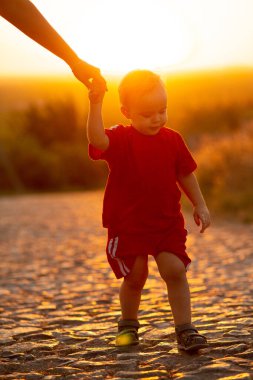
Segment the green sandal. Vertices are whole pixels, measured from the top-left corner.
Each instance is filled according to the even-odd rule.
[[[185,324],[176,327],[176,331],[178,347],[180,349],[190,353],[198,351],[200,349],[208,347],[207,340],[205,336],[199,334],[197,329],[196,329],[194,325],[190,324]]]
[[[138,329],[140,326],[138,321],[136,320],[120,320],[118,323],[118,333],[116,337],[116,346],[121,347],[123,347],[135,345],[139,344]]]

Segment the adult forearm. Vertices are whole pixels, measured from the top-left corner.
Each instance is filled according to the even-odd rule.
[[[28,0],[0,0],[0,15],[32,39],[62,59],[71,66],[78,58],[75,52],[70,47],[54,29],[33,4]]]
[[[194,173],[192,173],[186,176],[181,176],[178,180],[180,186],[186,195],[194,206],[205,206],[206,204],[200,188],[198,182]]]
[[[107,149],[108,145],[109,145],[109,141],[108,137],[105,132],[103,122],[102,115],[101,110],[102,112],[102,105],[100,104],[90,104],[90,109],[87,122],[87,137],[90,144],[99,149],[103,150]]]

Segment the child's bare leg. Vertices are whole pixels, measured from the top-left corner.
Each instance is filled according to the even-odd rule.
[[[175,324],[175,326],[191,323],[191,309],[190,294],[189,287],[186,275],[185,267],[183,263],[176,255],[166,252],[161,252],[156,258],[157,265],[161,276],[167,285],[168,295],[169,300]]]
[[[120,291],[120,299],[122,315],[122,319],[138,319],[138,311],[140,303],[141,297],[141,293],[146,281],[148,274],[147,256],[137,256],[135,262],[131,271],[124,279],[121,286]]]

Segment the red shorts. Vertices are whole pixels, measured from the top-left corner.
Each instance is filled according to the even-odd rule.
[[[187,231],[180,220],[172,225],[173,227],[160,232],[136,234],[124,232],[125,233],[116,233],[108,229],[108,238],[106,250],[108,261],[117,279],[118,278],[124,277],[129,274],[138,255],[151,255],[155,257],[162,252],[167,252],[175,254],[183,263],[187,269],[191,261],[186,252],[186,245],[185,247]]]

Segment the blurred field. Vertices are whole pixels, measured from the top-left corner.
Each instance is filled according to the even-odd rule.
[[[20,191],[53,191],[89,189],[103,186],[107,175],[107,169],[104,163],[95,163],[88,160],[85,127],[87,115],[87,90],[76,79],[62,78],[22,78],[1,78],[0,83],[0,187],[1,193]],[[212,212],[231,215],[248,222],[253,222],[252,187],[253,161],[253,68],[171,75],[163,78],[166,82],[169,96],[168,108],[169,126],[181,132],[191,149],[199,164],[197,175]],[[120,113],[117,91],[118,79],[109,78],[104,107],[104,119],[106,127],[122,122],[126,124],[127,122]]]

